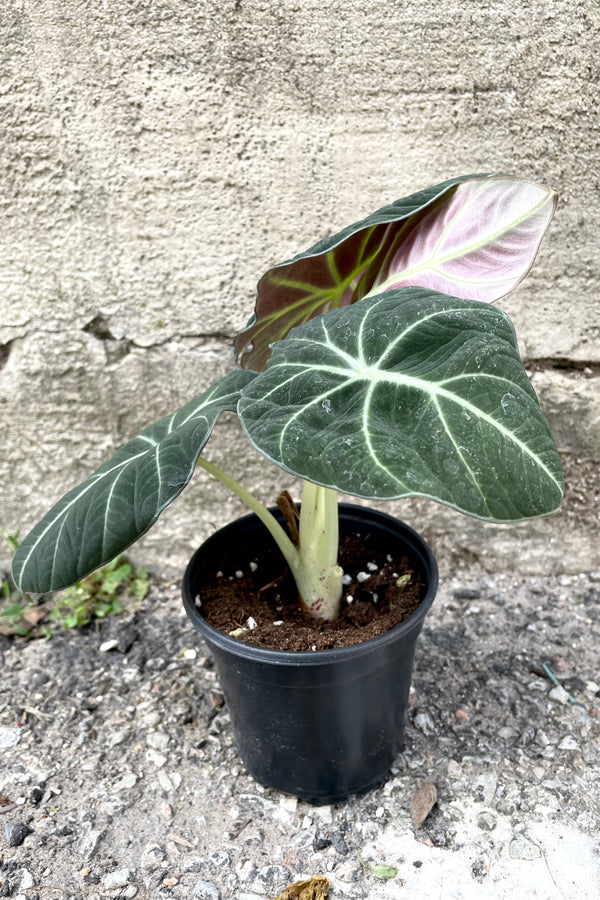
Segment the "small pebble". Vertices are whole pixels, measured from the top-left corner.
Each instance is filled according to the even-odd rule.
[[[481,596],[481,591],[479,588],[468,586],[462,586],[453,590],[453,597],[456,599],[470,600],[475,599],[479,599]]]
[[[252,860],[246,859],[236,867],[236,873],[240,882],[245,882],[254,877],[256,871],[256,867]]]
[[[118,634],[117,643],[117,648],[121,654],[125,654],[130,650],[133,644],[139,637],[139,632],[132,624],[121,629]]]
[[[147,845],[144,849],[142,853],[140,862],[142,870],[148,872],[161,868],[167,864],[167,855],[165,849],[157,844],[153,843]]]
[[[449,778],[456,780],[462,777],[463,773],[463,769],[462,765],[455,760],[451,758],[448,762],[448,768],[447,766],[448,774]]]
[[[113,786],[113,790],[118,792],[129,789],[134,787],[137,782],[137,777],[132,773],[125,775],[118,780]]]
[[[414,718],[414,724],[424,735],[429,736],[435,733],[435,725],[430,713],[423,711],[416,714]]]
[[[495,828],[497,823],[497,819],[495,815],[488,811],[483,811],[479,816],[477,822],[478,827],[482,830],[492,832]]]
[[[360,583],[365,582],[369,577],[370,579],[370,574],[362,571],[358,572],[356,577],[358,582]]]
[[[147,744],[152,748],[159,751],[164,751],[167,749],[170,740],[169,735],[163,732],[155,731],[157,732],[152,732],[147,735]]]
[[[229,853],[224,850],[218,850],[211,853],[210,858],[209,858],[212,865],[219,869],[226,869],[231,868],[231,858]]]
[[[538,846],[530,841],[522,834],[517,834],[510,843],[509,851],[511,859],[529,860],[529,861],[537,859],[542,856],[542,851]]]
[[[118,898],[118,900],[127,900],[136,896],[138,892],[138,887],[135,883],[134,873],[130,869],[123,868],[104,875],[101,880],[102,891],[105,896],[112,898]]]
[[[19,730],[15,728],[0,727],[0,750],[4,749],[8,749],[14,746],[19,742],[21,735]]]
[[[86,859],[93,857],[99,843],[104,834],[104,831],[100,829],[90,829],[84,833],[79,842],[78,847],[79,854]]]
[[[340,831],[334,831],[330,833],[331,840],[331,844],[338,854],[344,856],[348,855],[349,850],[343,835]]]
[[[21,869],[21,880],[19,886],[19,892],[29,891],[33,888],[35,883],[32,873],[27,869]]]
[[[327,831],[322,830],[318,830],[315,834],[312,844],[313,850],[317,852],[321,851],[331,846],[332,841]]]
[[[41,801],[44,794],[44,784],[40,784],[33,787],[30,792],[29,797],[29,801],[32,806],[37,806]]]
[[[550,690],[548,694],[549,698],[563,705],[568,704],[569,700],[569,694],[561,685],[557,685]]]
[[[261,893],[266,894],[270,897],[279,893],[289,882],[290,871],[284,866],[280,865],[267,865],[260,869],[252,886],[252,890],[257,890]]]
[[[31,833],[31,829],[23,823],[5,823],[5,835],[8,845],[12,847],[17,847],[22,845],[26,837]]]
[[[197,900],[221,900],[221,894],[215,883],[208,881],[198,881],[194,888],[192,895]]]

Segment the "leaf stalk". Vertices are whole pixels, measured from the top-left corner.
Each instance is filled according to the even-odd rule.
[[[339,540],[337,497],[336,491],[316,485],[308,481],[304,481],[299,527],[299,548],[295,547],[283,528],[269,510],[250,492],[217,466],[203,457],[199,457],[197,464],[227,487],[252,510],[266,527],[282,553],[296,582],[301,603],[310,615],[316,618],[328,620],[338,617],[341,602],[343,570],[337,563]]]

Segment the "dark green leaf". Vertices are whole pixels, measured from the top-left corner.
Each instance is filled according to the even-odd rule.
[[[16,584],[24,591],[35,592],[53,591],[71,585],[116,556],[148,530],[165,507],[179,495],[191,478],[199,455],[210,435],[219,414],[226,410],[235,410],[240,389],[255,377],[253,373],[236,370],[226,376],[174,414],[159,420],[125,445],[83,483],[64,496],[21,543],[13,559],[13,573]]]
[[[357,496],[369,498],[394,498],[417,494],[431,498],[472,515],[500,522],[557,512],[563,495],[559,456],[519,356],[513,328],[507,316],[491,305],[449,297],[423,288],[406,288],[376,296],[346,309],[332,311],[293,330],[285,340],[277,343],[267,369],[244,389],[238,410],[253,446],[288,471],[305,479]]]

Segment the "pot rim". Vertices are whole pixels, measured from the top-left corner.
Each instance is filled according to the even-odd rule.
[[[206,621],[192,596],[189,583],[196,559],[203,552],[205,544],[223,530],[234,524],[257,518],[253,512],[234,520],[216,531],[196,550],[186,568],[182,582],[182,597],[185,610],[193,625],[208,642],[238,657],[272,665],[322,665],[349,661],[350,657],[372,653],[404,636],[414,629],[420,627],[435,598],[438,586],[438,570],[436,558],[424,538],[413,528],[390,514],[369,507],[346,503],[339,503],[339,512],[374,514],[402,532],[402,536],[422,560],[428,582],[426,594],[417,609],[405,620],[382,634],[345,647],[311,651],[292,651],[258,647],[244,643],[220,631]]]

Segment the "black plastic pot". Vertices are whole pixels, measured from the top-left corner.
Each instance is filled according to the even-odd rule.
[[[248,646],[216,630],[203,619],[201,608],[202,586],[220,570],[223,548],[231,541],[240,553],[237,568],[246,570],[250,562],[259,559],[261,567],[279,554],[265,527],[253,514],[240,519],[213,534],[196,552],[186,570],[182,587],[184,606],[192,622],[211,648],[231,716],[234,739],[240,756],[249,773],[261,783],[316,804],[339,802],[354,793],[363,792],[383,781],[403,744],[405,720],[416,641],[437,589],[437,565],[430,548],[414,530],[387,514],[350,504],[340,504],[340,533],[371,534],[370,540],[386,552],[406,554],[407,550],[419,560],[428,589],[420,606],[409,619],[384,634],[347,648],[309,652],[276,651]]]

